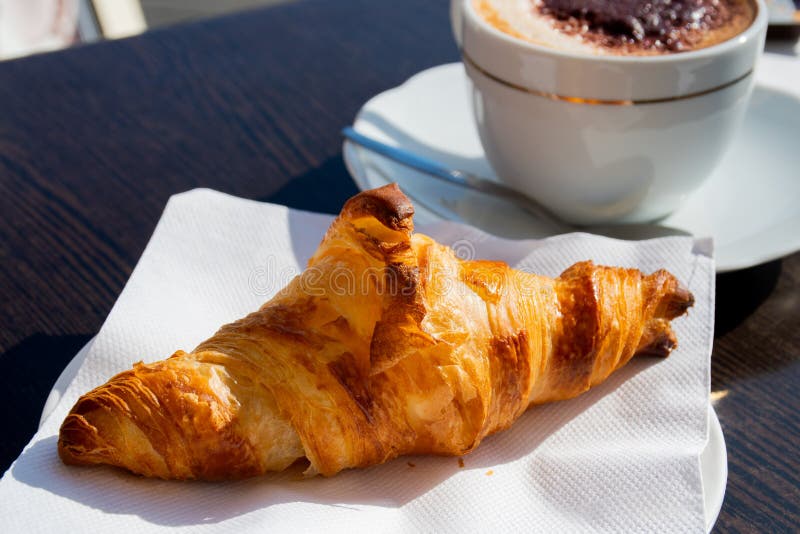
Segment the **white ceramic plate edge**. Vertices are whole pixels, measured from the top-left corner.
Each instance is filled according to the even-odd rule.
[[[724,499],[728,473],[727,451],[724,437],[718,417],[712,405],[709,402],[708,415],[708,431],[709,439],[699,458],[703,490],[705,519],[707,531],[711,531],[719,515]]]

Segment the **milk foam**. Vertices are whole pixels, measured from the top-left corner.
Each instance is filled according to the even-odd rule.
[[[541,12],[542,0],[472,0],[477,13],[492,26],[514,37],[540,45],[568,52],[599,55],[644,55],[673,53],[675,51],[647,47],[635,43],[618,46],[605,44],[597,38],[599,34],[585,26],[565,29],[565,23]],[[695,42],[685,50],[702,48],[713,45],[733,37],[740,33],[750,25],[755,15],[755,4],[749,0],[726,0],[740,12],[739,16],[731,22],[716,28],[696,30],[692,36]]]
[[[606,54],[611,53],[595,44],[584,40],[581,36],[565,34],[556,28],[551,18],[541,15],[537,9],[541,2],[537,0],[475,0],[474,5],[477,13],[493,26],[509,35],[541,45],[570,52],[578,52],[596,54]]]

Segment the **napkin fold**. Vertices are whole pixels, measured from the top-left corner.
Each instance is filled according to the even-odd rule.
[[[709,243],[679,236],[632,243],[584,234],[570,234],[537,241],[513,241],[496,238],[470,227],[444,222],[417,229],[453,247],[461,257],[503,260],[517,268],[555,276],[576,261],[591,259],[597,263],[638,268],[646,272],[667,268],[695,293],[696,303],[688,315],[672,322],[680,345],[668,359],[636,358],[606,382],[575,399],[531,408],[509,429],[486,439],[477,450],[461,459],[445,457],[404,457],[380,466],[345,471],[331,478],[302,479],[293,471],[242,481],[217,483],[161,481],[136,477],[116,469],[67,467],[58,460],[56,447],[59,425],[79,396],[137,361],[159,361],[179,349],[191,349],[222,326],[254,310],[302,270],[333,218],[200,189],[172,197],[142,257],[58,406],[0,482],[0,532],[220,531],[251,532],[358,531],[382,532],[593,531],[705,532],[699,456],[707,440],[709,361],[713,329],[714,270]]]

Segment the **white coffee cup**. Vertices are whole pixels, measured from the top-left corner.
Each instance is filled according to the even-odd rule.
[[[565,219],[578,224],[652,221],[671,213],[708,178],[725,152],[743,118],[754,83],[754,69],[764,45],[768,11],[763,0],[754,0],[758,11],[750,27],[732,39],[699,50],[650,56],[592,55],[549,48],[516,38],[498,30],[476,12],[472,0],[451,0],[452,24],[472,86],[473,109],[485,155],[501,180],[522,193],[537,199]]]

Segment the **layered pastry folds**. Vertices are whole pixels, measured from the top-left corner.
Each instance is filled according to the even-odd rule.
[[[575,397],[606,378],[636,355],[666,356],[677,344],[669,322],[692,306],[693,296],[666,270],[645,275],[637,270],[598,266],[588,261],[573,265],[555,279],[515,270],[498,261],[461,261],[451,249],[413,231],[413,206],[395,185],[361,193],[348,201],[329,229],[305,271],[256,312],[225,326],[191,352],[178,351],[163,362],[136,364],[80,398],[62,424],[58,444],[59,455],[67,465],[111,464],[141,475],[171,479],[220,479],[248,477],[283,469],[301,458],[307,459],[309,474],[333,475],[343,469],[378,464],[404,454],[465,455],[486,436],[509,427],[531,405]]]

